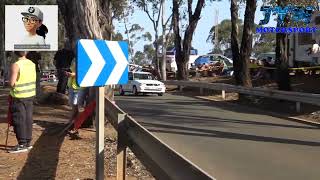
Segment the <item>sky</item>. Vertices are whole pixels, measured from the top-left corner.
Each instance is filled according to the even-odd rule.
[[[213,43],[207,43],[206,41],[210,30],[213,25],[215,25],[215,11],[217,10],[219,11],[218,22],[220,22],[225,19],[231,19],[230,10],[230,0],[224,0],[217,2],[207,3],[203,10],[202,9],[201,18],[198,23],[193,39],[192,46],[198,50],[199,54],[206,54],[211,51],[213,47]],[[133,15],[128,18],[129,24],[138,24],[153,35],[154,35],[154,32],[151,21],[147,17],[146,13],[140,10],[136,9]],[[258,24],[260,20],[264,18],[263,14],[260,10],[262,3],[261,1],[258,1],[255,17],[255,23]],[[124,35],[124,22],[116,22],[116,31],[120,32]],[[135,52],[139,50],[142,51],[144,45],[148,42],[139,41],[134,47]],[[166,17],[168,17],[170,12],[170,7],[172,7],[172,1],[166,1]],[[245,5],[242,5],[240,9],[240,18],[243,19],[244,15]],[[270,18],[270,22],[265,26],[275,26],[276,23],[272,19],[276,18],[274,16]],[[162,32],[160,28],[160,34]]]

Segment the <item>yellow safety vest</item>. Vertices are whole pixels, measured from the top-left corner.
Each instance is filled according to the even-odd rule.
[[[31,60],[23,58],[19,58],[19,60],[14,64],[17,64],[19,67],[19,71],[18,78],[13,88],[11,89],[10,94],[12,97],[17,98],[27,98],[32,97],[36,95],[36,70],[35,65]]]
[[[73,89],[74,90],[78,90],[83,89],[77,85],[76,81],[76,77],[69,77],[68,80],[68,87]],[[74,62],[71,66],[71,69],[72,73],[75,73],[75,66]]]

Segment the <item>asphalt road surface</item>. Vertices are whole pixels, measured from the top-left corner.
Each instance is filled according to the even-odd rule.
[[[266,115],[261,111],[237,105],[220,102],[211,102],[194,98],[167,94],[162,97],[154,96],[132,96],[116,97],[117,104],[145,127],[170,146],[203,169],[218,180],[320,180],[320,128]]]

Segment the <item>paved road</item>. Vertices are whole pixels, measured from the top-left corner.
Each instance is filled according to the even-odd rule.
[[[167,94],[163,97],[153,96],[132,96],[116,97],[117,104],[153,133],[169,145],[206,171],[218,180],[282,180],[286,179],[293,180],[320,180],[320,129],[315,127],[265,115],[260,111],[226,103],[214,102],[188,97]]]

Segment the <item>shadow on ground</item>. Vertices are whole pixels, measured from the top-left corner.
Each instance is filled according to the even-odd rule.
[[[64,128],[63,124],[50,123],[46,122],[37,121],[36,123],[41,127],[45,129],[36,142],[33,145],[33,147],[29,153],[28,158],[17,179],[19,180],[32,179],[55,179],[58,162],[59,158],[59,154],[61,146],[64,140],[64,136],[57,137],[57,134],[53,134],[52,132]]]

